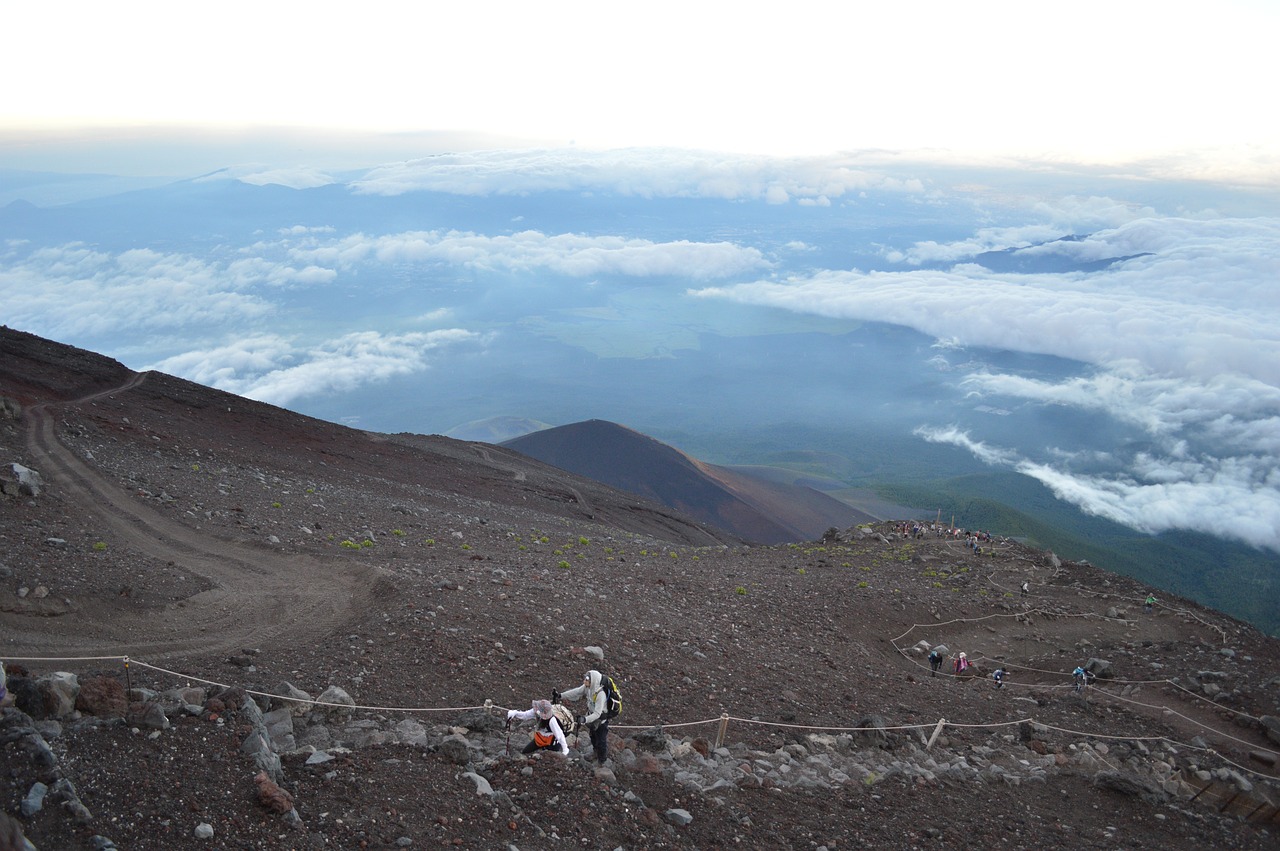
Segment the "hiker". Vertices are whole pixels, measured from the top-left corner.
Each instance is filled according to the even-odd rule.
[[[1087,670],[1082,666],[1077,666],[1073,672],[1073,678],[1075,682],[1074,690],[1078,693],[1083,692],[1085,688],[1092,685],[1097,676],[1091,671]]]
[[[954,672],[958,675],[967,670],[970,664],[967,658],[967,653],[962,651],[955,659],[954,666]]]
[[[578,723],[588,727],[591,742],[597,762],[602,765],[606,762],[608,745],[609,703],[607,690],[602,685],[603,678],[599,671],[589,670],[585,674],[581,685],[558,694],[561,700],[570,701],[585,699],[588,709],[576,718]]]
[[[531,708],[523,711],[511,710],[507,711],[507,722],[536,720],[537,724],[531,740],[521,752],[527,755],[539,750],[552,750],[562,756],[568,756],[569,750],[565,728],[572,720],[559,717],[551,701],[544,699],[537,699],[532,702]]]
[[[995,687],[997,690],[1002,688],[1004,679],[1006,675],[1006,671],[1003,667],[999,667],[993,672],[992,676],[995,682]]]
[[[936,677],[938,670],[939,670],[943,660],[942,654],[938,650],[934,649],[929,654],[928,658],[931,669],[931,677]]]
[[[1024,581],[1021,585],[1020,591],[1022,599],[1023,598],[1027,597],[1029,592],[1029,585],[1028,581]]]
[[[1155,596],[1149,593],[1144,602],[1144,610],[1148,613],[1152,613],[1154,604],[1157,602]]]
[[[2,661],[0,663],[0,707],[9,706],[13,701],[7,691],[7,675]]]

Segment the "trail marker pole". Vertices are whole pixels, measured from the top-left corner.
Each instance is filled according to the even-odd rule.
[[[729,717],[726,711],[721,716],[715,746],[715,750],[722,747],[726,736]]]
[[[945,725],[945,718],[939,720],[933,732],[928,739],[926,746],[926,750],[930,750],[933,745],[941,733]]]

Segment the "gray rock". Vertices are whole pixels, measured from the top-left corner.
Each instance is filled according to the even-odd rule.
[[[43,487],[43,481],[39,473],[18,463],[14,462],[9,465],[12,472],[12,482],[16,484],[16,491],[14,495],[30,497],[38,497]],[[6,487],[5,492],[9,494],[10,488]]]
[[[1102,679],[1113,678],[1115,675],[1110,661],[1095,657],[1089,659],[1085,665],[1085,669],[1095,674],[1098,678]]]
[[[279,689],[280,697],[273,700],[272,709],[287,707],[293,716],[298,717],[307,715],[311,710],[313,700],[308,693],[297,688],[287,681],[282,683]]]
[[[1268,715],[1264,715],[1258,719],[1266,735],[1273,743],[1280,744],[1280,717]]]
[[[309,755],[305,761],[305,765],[313,765],[322,764],[333,760],[335,757],[331,754],[325,751],[319,750]]]
[[[486,796],[492,795],[493,790],[488,780],[482,776],[474,772],[466,772],[462,775],[471,780],[475,785],[476,794]]]
[[[193,832],[196,839],[203,840],[208,840],[214,838],[214,828],[209,823],[199,823]]]
[[[77,675],[67,672],[55,672],[55,673],[39,677],[36,681],[36,687],[43,700],[46,713],[43,717],[66,720],[74,717],[76,699],[79,693],[79,685]]]
[[[348,693],[340,687],[331,685],[323,691],[316,700],[316,704],[313,708],[313,712],[323,718],[344,718],[350,716],[350,710],[346,707],[354,707],[354,701]]]
[[[30,818],[42,809],[44,800],[48,791],[47,785],[40,782],[35,782],[23,800],[20,805],[20,812],[24,818]]]
[[[443,739],[439,746],[439,751],[443,756],[456,764],[463,765],[471,761],[470,743],[465,737],[458,734],[451,734]]]
[[[668,809],[664,814],[664,819],[669,823],[678,826],[685,826],[692,823],[693,819],[692,815],[688,811],[678,808]]]
[[[1108,788],[1126,795],[1138,797],[1144,801],[1153,805],[1163,803],[1168,799],[1168,795],[1160,786],[1145,778],[1114,771],[1105,771],[1097,774],[1094,779],[1095,784]]]

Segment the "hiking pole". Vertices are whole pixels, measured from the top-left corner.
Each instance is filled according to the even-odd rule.
[[[509,718],[503,723],[506,731],[506,756],[510,757],[510,719]]]

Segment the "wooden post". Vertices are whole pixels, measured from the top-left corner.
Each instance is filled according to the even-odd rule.
[[[933,732],[928,739],[926,746],[926,750],[930,750],[942,731],[945,725],[945,718],[939,720]]]
[[[722,713],[715,744],[715,749],[719,749],[723,746],[726,736],[729,717],[727,713]]]

